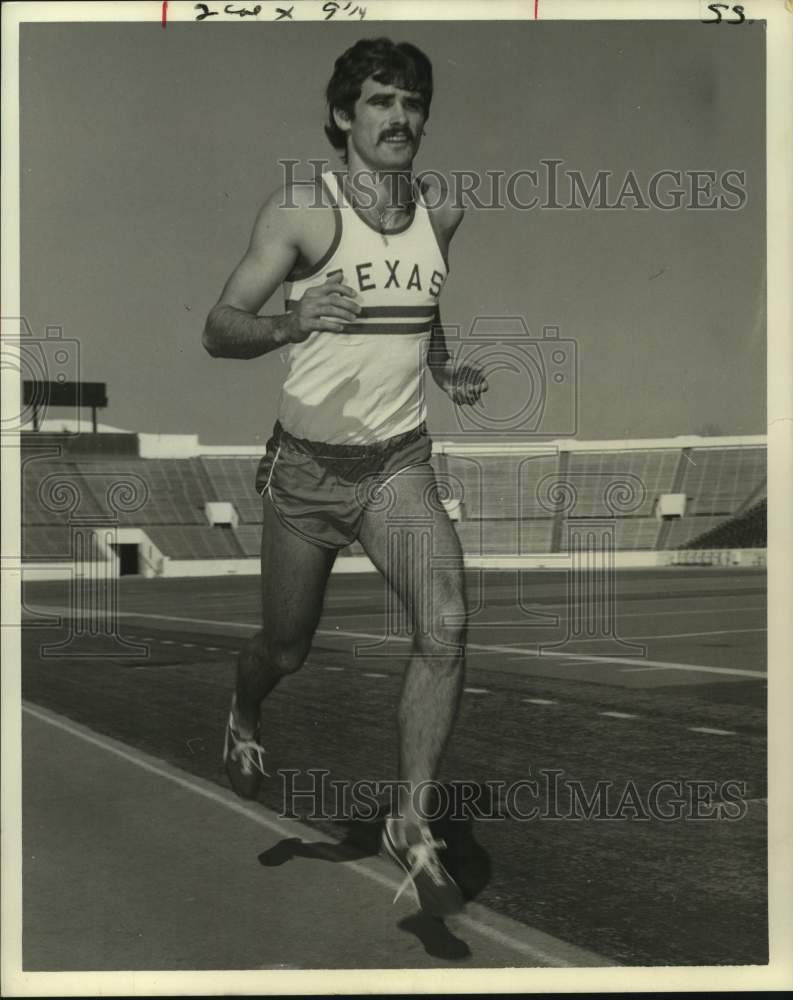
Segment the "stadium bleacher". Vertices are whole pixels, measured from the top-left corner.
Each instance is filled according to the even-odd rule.
[[[571,529],[585,533],[588,525],[610,517],[617,550],[650,551],[723,544],[727,546],[764,546],[766,450],[762,444],[721,439],[725,442],[647,442],[647,446],[573,443],[557,451],[532,452],[531,445],[468,449],[442,446],[431,459],[445,494],[459,502],[452,516],[464,550],[469,556],[510,556],[563,552]],[[27,434],[22,449],[23,559],[32,563],[70,558],[70,523],[111,522],[121,528],[137,528],[170,560],[258,559],[260,543],[261,500],[253,488],[259,454],[226,452],[175,457],[144,457],[134,452],[129,435],[84,435],[55,450],[45,450],[46,436]],[[221,500],[232,504],[240,522],[227,527],[208,524],[206,503]],[[687,505],[682,517],[663,519],[656,506],[662,494],[683,494]],[[344,556],[363,554],[357,542],[340,553]],[[111,437],[117,438],[118,454],[113,454]]]
[[[261,524],[240,524],[234,531],[237,542],[244,555],[249,558],[258,557],[260,553],[261,541]]]
[[[252,456],[202,456],[200,462],[209,482],[213,494],[211,500],[228,501],[234,504],[241,522],[248,524],[261,524],[261,499],[254,489],[255,477],[259,459]]]
[[[74,517],[95,516],[101,514],[101,509],[80,473],[75,462],[56,459],[28,458],[22,462],[21,477],[21,494],[22,520],[24,525],[50,526],[65,525]]]
[[[164,524],[207,524],[204,510],[206,502],[215,498],[198,461],[194,459],[176,459],[108,458],[76,461],[77,471],[102,510],[109,514],[117,514],[121,524],[151,525]]]
[[[46,526],[27,524],[22,533],[22,560],[28,562],[45,562],[53,560],[66,560],[72,557],[72,544],[71,533],[65,524],[57,526]]]
[[[569,512],[571,516],[605,517],[629,511],[635,517],[652,517],[656,497],[662,493],[671,492],[681,453],[680,448],[637,451],[570,451],[566,475],[576,494],[576,502]]]
[[[242,559],[246,554],[239,544],[232,529],[226,528],[195,525],[147,525],[145,531],[159,549],[173,559],[183,560],[196,559]]]
[[[448,483],[454,497],[462,501],[465,519],[512,520],[536,515],[548,517],[549,512],[538,498],[538,486],[546,477],[555,475],[558,469],[557,457],[517,455],[463,456],[451,453],[436,457],[433,464],[439,479]]]
[[[757,447],[726,447],[722,448],[695,448],[690,450],[683,486],[689,500],[689,514],[730,515],[738,510],[747,496],[766,476],[766,449]]]
[[[690,539],[684,547],[697,549],[716,548],[754,548],[765,547],[767,543],[767,499],[764,498],[753,505],[747,510],[741,512],[725,522],[720,519],[718,524]]]
[[[684,517],[670,523],[666,546],[669,550],[684,547],[693,539],[710,530],[723,521],[723,517],[712,515],[692,517]]]

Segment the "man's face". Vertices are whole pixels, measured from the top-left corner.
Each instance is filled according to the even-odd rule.
[[[420,146],[422,129],[426,119],[423,100],[417,92],[404,90],[389,84],[382,84],[369,77],[363,82],[360,96],[355,105],[353,119],[337,118],[339,125],[347,131],[350,138],[349,149],[351,156],[357,155],[369,168],[383,170],[400,170],[410,166]]]

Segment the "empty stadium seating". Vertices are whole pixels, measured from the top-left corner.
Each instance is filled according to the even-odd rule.
[[[244,557],[244,553],[231,529],[196,525],[148,525],[145,529],[146,533],[160,550],[171,558],[180,560],[199,559],[238,559]]]
[[[683,481],[683,487],[689,499],[688,513],[692,515],[701,514],[728,515],[736,512],[745,500],[766,477],[766,449],[762,447],[726,447],[722,448],[695,448],[690,451]]]
[[[240,524],[234,531],[235,536],[240,547],[243,553],[246,557],[258,557],[260,553],[261,543],[261,524]]]
[[[690,548],[750,548],[765,547],[767,543],[767,499],[762,499],[747,510],[740,513],[726,522],[721,522],[703,534],[698,534],[692,538],[685,547]]]
[[[51,526],[68,523],[70,519],[97,516],[101,514],[101,509],[75,462],[56,459],[27,457],[22,466],[21,485],[22,520],[25,525]]]
[[[443,494],[461,501],[455,527],[467,555],[513,556],[566,550],[570,529],[582,533],[609,518],[617,549],[640,551],[714,545],[730,547],[765,545],[765,499],[766,453],[764,445],[744,444],[686,447],[665,442],[663,447],[577,449],[549,453],[515,449],[479,454],[477,449],[438,452],[431,458]],[[253,488],[259,456],[226,454],[184,458],[142,458],[135,454],[126,435],[115,455],[108,446],[57,448],[44,440],[28,440],[22,450],[23,559],[32,562],[71,559],[75,524],[141,528],[164,555],[176,560],[257,558],[260,549],[261,499]],[[209,527],[204,510],[209,500],[232,502],[241,521],[236,528]],[[684,493],[687,498],[685,517],[660,521],[655,516],[655,503],[662,493]],[[364,554],[360,542],[343,549],[341,556]]]
[[[518,521],[514,519],[501,519],[492,521],[462,521],[457,523],[456,527],[464,552],[470,556],[515,556],[531,553],[544,553],[550,551],[553,523],[551,519]]]
[[[56,526],[26,525],[22,533],[22,557],[23,561],[38,562],[69,560],[75,558],[70,530],[66,525]]]
[[[575,492],[576,501],[569,511],[570,516],[619,516],[626,513],[636,517],[652,517],[656,497],[660,494],[671,491],[681,454],[680,449],[646,449],[639,451],[583,451],[570,453],[565,477]]]
[[[209,482],[213,494],[210,499],[233,502],[242,523],[261,523],[261,498],[255,491],[254,484],[259,458],[244,456],[204,456],[200,460]]]
[[[693,538],[701,535],[725,520],[718,516],[700,516],[698,517],[686,517],[670,522],[669,531],[666,544],[666,549],[673,549],[683,547]]]
[[[462,501],[464,518],[496,520],[549,515],[549,510],[543,506],[537,495],[538,486],[546,477],[557,475],[558,457],[519,455],[476,456],[447,454],[440,459],[437,455],[433,463],[440,481],[447,483],[454,497]]]

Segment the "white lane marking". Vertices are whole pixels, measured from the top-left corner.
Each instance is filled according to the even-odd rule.
[[[51,712],[39,709],[23,702],[22,711],[40,720],[119,757],[143,770],[172,782],[242,816],[284,838],[303,837],[306,829],[298,824],[290,826],[270,818],[270,811],[264,807],[243,804],[204,780],[190,776],[133,748],[100,736]],[[613,966],[618,964],[594,953],[495,913],[480,904],[468,903],[467,912],[456,916],[455,921],[501,945],[552,967],[585,967],[589,965]],[[393,894],[399,887],[399,881],[381,874],[374,866],[361,861],[348,860],[344,867],[386,888]],[[312,843],[325,845],[329,857],[334,860],[339,842],[311,829]],[[523,940],[506,931],[485,922],[486,920],[535,937],[542,945]],[[563,955],[551,953],[556,947]]]
[[[599,715],[614,718],[620,719],[624,719],[637,718],[638,716],[634,714],[617,711],[603,711],[598,713]]]
[[[540,698],[523,698],[522,701],[533,704],[542,705],[553,705],[558,703],[553,700],[546,699]]]
[[[636,612],[625,612],[618,610],[615,614],[615,620],[619,623],[623,618],[668,617],[675,617],[683,615],[710,615],[717,614],[730,615],[740,612],[766,612],[768,607],[764,604],[755,606],[744,606],[736,608],[722,607],[710,609],[689,609]],[[564,614],[550,614],[543,610],[551,608],[558,609],[568,608],[567,604],[548,604],[528,607],[523,609],[527,615],[532,616],[558,618],[560,622],[566,621],[569,616]],[[495,620],[491,621],[485,618],[481,623],[486,626],[499,626],[503,627],[514,626],[519,623],[514,619],[503,621]],[[619,599],[616,602],[619,607]]]
[[[706,727],[688,727],[689,731],[706,734],[729,736],[737,735],[734,731],[729,731],[716,728]]]
[[[466,649],[487,652],[508,653],[541,659],[555,658],[600,664],[629,664],[643,666],[655,666],[685,672],[701,672],[732,676],[744,676],[758,679],[767,677],[767,672],[724,667],[718,667],[623,657],[590,656],[574,653],[564,653],[545,650],[540,655],[534,651],[512,646],[500,646],[467,642]],[[317,634],[326,635],[341,635],[354,638],[382,639],[381,635],[356,631],[337,630],[331,631],[317,630]],[[411,642],[410,637],[392,636],[395,641]]]
[[[363,676],[374,678],[384,678],[388,676],[387,674],[378,672],[363,672]]]
[[[728,617],[736,612],[766,612],[768,608],[764,605],[756,607],[727,608],[723,607],[711,609],[647,612],[615,612],[615,620],[618,626],[623,619],[632,618],[669,617],[674,618],[680,615],[723,615]],[[532,627],[538,629],[546,628],[550,629],[558,627],[570,619],[571,615],[548,612],[541,612],[537,607],[524,610],[524,617],[532,623]],[[344,610],[334,609],[333,615],[343,620],[351,618],[360,619],[383,618],[386,609],[375,612],[357,612],[353,606]],[[522,619],[494,620],[484,617],[477,620],[477,625],[484,627],[519,627]],[[546,605],[542,607],[565,607],[560,605]],[[753,629],[739,630],[739,629],[727,631],[754,631]],[[540,619],[555,619],[552,621],[540,621]],[[694,635],[705,633],[688,633]]]
[[[660,671],[668,668],[664,666],[649,666],[645,667],[640,667],[620,668],[620,672],[647,672]]]
[[[489,689],[480,688],[474,687],[464,687],[464,693],[473,694],[488,694],[490,693]]]
[[[221,647],[207,646],[206,645],[205,650],[210,651],[221,651]]]
[[[323,669],[327,671],[341,672],[345,668],[338,666],[328,665],[324,665]]]
[[[742,676],[758,679],[768,677],[765,671],[723,667],[719,667],[622,657],[585,656],[581,654],[546,651],[542,653],[542,659],[555,658],[602,664],[649,666],[685,672],[699,672],[730,676]],[[259,630],[259,624],[227,622],[146,613],[124,612],[118,611],[116,616],[127,618],[144,618],[156,620],[187,622],[197,625],[217,625],[253,631]],[[510,653],[525,657],[539,657],[536,652],[519,647],[479,644],[468,642],[467,649],[487,652]],[[317,635],[370,639],[383,639],[381,634],[337,629],[331,630],[317,629]],[[74,614],[66,609],[55,607],[42,609],[57,613]],[[409,636],[391,636],[395,641],[409,643],[413,642]]]
[[[176,645],[175,641],[170,640],[166,640],[162,639],[164,640],[160,640],[161,644],[170,645]]]
[[[548,663],[547,666],[564,667],[568,667],[579,666],[588,663],[589,659],[572,659],[568,660],[558,660],[552,664]],[[525,661],[530,652],[524,651],[523,655],[516,655],[508,657],[508,661]],[[538,660],[546,659],[545,654],[536,654]]]
[[[730,629],[677,633],[636,635],[626,635],[621,637],[627,640],[640,639],[673,639],[691,637],[733,634],[745,633],[766,632],[767,627],[756,627],[754,628]]]
[[[543,659],[550,658],[557,658],[577,660],[602,665],[619,664],[627,664],[643,666],[658,666],[667,669],[685,672],[701,672],[733,676],[744,676],[758,679],[767,676],[766,672],[748,670],[736,668],[718,667],[691,664],[639,659],[624,657],[585,656],[580,654],[543,651],[541,657],[531,651],[522,650],[518,647],[507,647],[468,643],[466,648],[499,653],[510,652]]]
[[[372,619],[383,620],[386,614],[385,610],[374,612],[360,612],[353,609],[350,614],[344,614],[334,611],[332,616],[331,616],[343,621],[352,618],[356,620],[361,620]]]
[[[195,648],[195,644],[191,643],[181,643],[180,645],[184,648]]]

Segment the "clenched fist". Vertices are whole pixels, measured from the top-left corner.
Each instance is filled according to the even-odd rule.
[[[488,383],[484,373],[480,370],[471,366],[462,366],[456,369],[449,364],[437,380],[439,386],[457,405],[471,405],[477,402],[482,394],[488,390]]]
[[[319,330],[343,333],[347,324],[356,320],[362,309],[356,299],[356,292],[350,287],[342,283],[343,274],[337,273],[326,279],[325,283],[308,288],[293,310],[287,314],[286,333],[288,342],[299,343],[306,340],[312,332]]]

